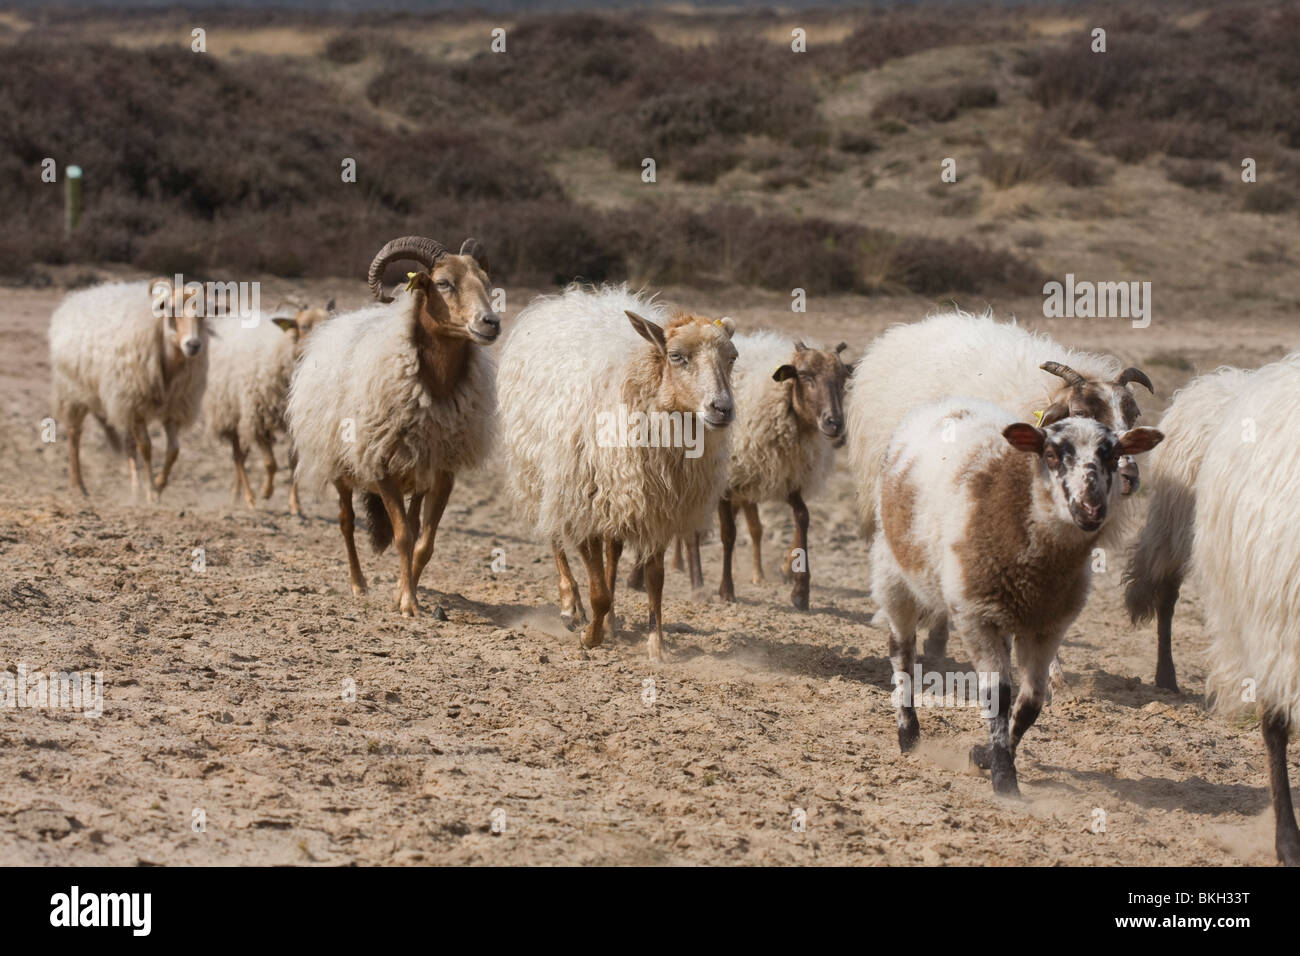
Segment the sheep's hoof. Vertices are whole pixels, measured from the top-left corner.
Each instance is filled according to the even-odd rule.
[[[792,603],[795,609],[805,611],[809,609],[809,595],[807,590],[802,588],[797,587],[792,593]]]
[[[752,575],[751,579],[751,583],[755,585],[762,585],[766,583],[766,579],[764,575],[760,573]]]
[[[722,602],[729,603],[736,603],[736,598],[734,588],[723,587],[719,591],[719,597]]]
[[[355,581],[351,582],[351,588],[352,592],[355,597],[363,597],[367,592],[367,586],[364,580],[359,582]]]
[[[1018,785],[1017,774],[1013,759],[1008,751],[1000,748],[993,750],[991,772],[994,793],[1003,797],[1017,798],[1021,796]]]
[[[589,649],[599,646],[603,643],[604,637],[603,633],[595,630],[590,624],[585,631],[581,642],[583,647]]]
[[[628,574],[626,580],[626,586],[631,589],[640,592],[644,592],[645,588],[644,581],[644,566],[640,565],[636,565]]]
[[[1277,857],[1281,864],[1288,867],[1300,867],[1300,834],[1293,829],[1288,832],[1279,832],[1276,837],[1275,846]]]
[[[419,609],[418,604],[414,598],[399,600],[399,609],[402,616],[413,618],[417,617],[419,613]]]
[[[991,751],[990,745],[984,744],[973,745],[970,751],[969,758],[971,764],[981,770],[989,770],[992,764]]]
[[[1157,667],[1155,678],[1155,684],[1158,688],[1170,691],[1174,693],[1180,693],[1177,683],[1175,669],[1171,661],[1168,666],[1161,665]]]
[[[898,736],[900,752],[905,754],[913,751],[919,742],[920,736],[919,722],[914,710],[902,715],[898,728]]]
[[[663,661],[664,657],[662,643],[652,637],[647,647],[648,659],[653,662],[659,663]]]

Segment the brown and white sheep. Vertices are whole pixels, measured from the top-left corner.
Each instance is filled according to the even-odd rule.
[[[485,348],[500,335],[500,318],[491,307],[486,256],[478,240],[468,239],[454,255],[432,239],[411,236],[389,241],[374,258],[369,269],[370,289],[384,304],[329,319],[311,335],[292,379],[287,412],[290,431],[304,485],[333,484],[339,496],[340,521],[354,594],[367,590],[354,543],[353,489],[364,490],[372,543],[378,553],[395,542],[400,562],[400,583],[395,602],[405,617],[418,614],[416,587],[433,550],[437,528],[459,471],[479,465],[491,447],[495,414],[495,368]],[[412,260],[422,265],[395,299],[382,293],[384,267],[397,260]]]

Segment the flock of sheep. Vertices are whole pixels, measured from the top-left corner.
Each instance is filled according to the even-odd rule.
[[[1136,456],[1157,448],[1147,469],[1147,516],[1124,576],[1132,620],[1158,615],[1158,685],[1176,690],[1170,640],[1172,614],[1184,576],[1197,572],[1213,637],[1210,690],[1222,708],[1257,703],[1267,752],[1279,860],[1300,865],[1300,837],[1290,799],[1285,752],[1289,729],[1300,720],[1300,442],[1293,417],[1300,404],[1300,352],[1254,372],[1223,368],[1179,391],[1158,430],[1141,426],[1133,384],[1154,390],[1143,372],[992,319],[957,312],[890,329],[849,366],[842,345],[824,350],[769,332],[736,332],[734,320],[677,312],[622,287],[574,288],[529,303],[494,360],[488,348],[500,335],[483,244],[470,239],[455,254],[427,237],[403,237],[383,246],[369,268],[370,289],[381,304],[342,315],[307,309],[248,327],[233,317],[211,319],[168,280],[105,285],[69,294],[52,315],[50,340],[56,410],[69,438],[69,481],[84,494],[78,445],[86,415],[93,415],[129,461],[132,484],[158,499],[178,454],[178,435],[204,410],[211,432],[232,448],[235,493],[255,503],[243,462],[254,444],[266,460],[263,498],[272,494],[276,433],[289,433],[293,512],[297,485],[336,488],[352,590],[367,589],[354,542],[353,492],[362,492],[374,549],[395,546],[401,569],[395,604],[404,616],[418,614],[417,587],[457,474],[501,450],[510,497],[555,553],[561,615],[590,648],[613,634],[617,567],[625,545],[637,552],[631,583],[648,592],[650,658],[662,657],[664,554],[674,540],[700,586],[699,535],[717,515],[724,556],[719,596],[734,601],[731,563],[738,511],[744,511],[754,542],[754,578],[762,578],[760,502],[785,502],[794,514],[795,540],[785,559],[795,608],[809,606],[808,507],[831,468],[835,448],[847,443],[865,534],[871,542],[872,582],[896,678],[913,672],[918,627],[928,630],[923,654],[941,658],[952,626],[978,669],[981,696],[992,704],[988,742],[970,752],[999,794],[1017,794],[1015,753],[1059,675],[1058,648],[1086,601],[1095,550],[1116,541],[1140,483]],[[920,730],[911,690],[895,695],[900,749],[915,747]],[[382,287],[385,267],[403,259],[420,265],[392,297]],[[168,445],[160,474],[153,476],[148,424],[161,421]],[[564,549],[575,548],[587,571],[589,615]],[[1015,696],[1010,683],[1012,650],[1021,675]]]

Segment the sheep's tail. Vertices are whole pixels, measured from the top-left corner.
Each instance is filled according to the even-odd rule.
[[[115,427],[108,423],[106,419],[102,416],[96,415],[95,417],[102,429],[105,437],[111,448],[114,453],[121,453],[123,449],[121,437]]]
[[[1154,617],[1159,605],[1171,588],[1177,588],[1181,583],[1181,575],[1171,564],[1169,551],[1176,546],[1169,540],[1169,530],[1155,520],[1149,519],[1130,553],[1128,564],[1122,575],[1125,602],[1132,624],[1141,625]]]
[[[369,533],[371,544],[375,553],[383,553],[393,541],[394,532],[392,524],[381,496],[375,493],[365,493],[364,498],[364,505],[368,519]]]

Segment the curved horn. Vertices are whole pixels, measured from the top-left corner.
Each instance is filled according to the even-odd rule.
[[[461,246],[459,254],[472,257],[485,273],[489,273],[489,262],[484,244],[480,240],[471,237],[466,239]]]
[[[1083,386],[1088,384],[1086,379],[1070,367],[1053,361],[1041,363],[1040,369],[1062,378],[1069,386],[1076,387]]]
[[[415,236],[408,236],[392,240],[385,244],[376,255],[369,268],[368,281],[371,292],[376,298],[385,303],[393,301],[392,297],[383,295],[382,278],[384,270],[390,262],[403,259],[409,259],[420,263],[428,268],[447,254],[446,249],[436,241],[425,237]]]
[[[1121,373],[1115,384],[1126,385],[1132,382],[1136,382],[1147,388],[1150,393],[1154,394],[1154,388],[1148,376],[1142,371],[1135,367],[1128,367]]]
[[[805,344],[802,340],[795,340],[795,351],[799,352],[807,350],[807,346]]]

